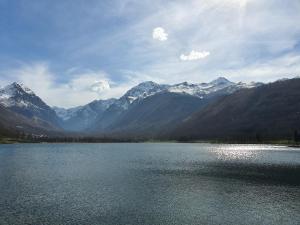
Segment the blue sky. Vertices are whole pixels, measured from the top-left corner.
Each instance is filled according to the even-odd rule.
[[[49,104],[68,107],[84,104],[95,99],[102,99],[120,96],[129,88],[143,81],[152,80],[160,83],[199,82],[209,81],[219,76],[224,76],[233,81],[271,81],[285,77],[293,77],[300,74],[300,0],[190,0],[84,0],[0,0],[0,85],[4,85],[12,81],[19,81],[30,87]]]

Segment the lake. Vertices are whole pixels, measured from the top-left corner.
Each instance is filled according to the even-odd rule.
[[[0,145],[0,225],[27,224],[46,225],[51,224],[94,225],[98,224],[109,225],[127,224],[132,225],[151,225],[236,224],[300,224],[300,149],[267,145],[230,145],[208,144],[150,143],[129,144],[125,143],[115,144],[26,144]]]

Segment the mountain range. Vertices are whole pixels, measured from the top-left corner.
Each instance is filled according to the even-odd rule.
[[[246,89],[242,89],[230,95],[223,97],[217,101],[209,105],[204,109],[195,113],[189,117],[182,123],[172,131],[171,137],[181,138],[190,140],[209,139],[227,139],[231,140],[256,139],[272,140],[273,139],[287,139],[293,136],[295,132],[297,133],[300,128],[300,79],[283,80],[260,86],[256,88]]]
[[[0,135],[22,133],[41,135],[59,135],[63,133],[67,135],[75,134],[95,136],[106,136],[128,138],[167,139],[198,139],[233,138],[251,136],[262,136],[278,138],[290,136],[293,131],[299,129],[299,121],[295,113],[299,112],[300,79],[283,80],[267,84],[253,82],[249,83],[234,83],[223,77],[219,78],[207,83],[192,84],[185,82],[173,85],[159,84],[151,81],[143,82],[127,91],[124,95],[117,99],[97,100],[82,106],[67,109],[49,106],[31,90],[22,84],[14,83],[0,89],[0,102],[1,122]],[[272,128],[281,129],[277,132]]]
[[[178,118],[183,118],[187,114],[196,111],[199,105],[204,105],[210,99],[214,99],[220,96],[232,93],[237,90],[243,88],[248,88],[261,85],[260,83],[254,83],[248,84],[231,82],[225,78],[221,77],[209,83],[191,84],[186,82],[173,85],[161,85],[150,81],[141,83],[126,92],[123,96],[118,99],[114,99],[95,101],[87,105],[75,108],[63,110],[63,109],[54,108],[64,121],[62,126],[66,129],[74,131],[83,131],[95,133],[119,133],[126,130],[125,127],[131,130],[135,127],[139,130],[147,130],[151,133],[150,128],[154,126],[154,121],[146,121],[151,118],[144,113],[160,114],[164,111],[182,107],[182,114],[175,114],[170,112],[167,116],[169,121]],[[167,102],[167,98],[175,98],[173,107],[168,107]],[[191,109],[186,112],[184,107],[187,103]],[[156,106],[162,105],[162,108],[148,107],[152,104]],[[197,103],[189,104],[190,99],[194,99]],[[140,112],[144,112],[143,117],[139,117]],[[149,130],[146,126],[146,123],[150,123]],[[162,124],[156,124],[163,129]],[[166,119],[160,116],[161,121]],[[143,121],[137,121],[138,118]]]

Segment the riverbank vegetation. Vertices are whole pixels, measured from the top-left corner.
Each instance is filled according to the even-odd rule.
[[[295,132],[294,136],[290,138],[279,138],[277,139],[257,137],[230,138],[210,139],[195,139],[183,137],[177,139],[167,138],[142,138],[138,137],[124,138],[119,137],[97,136],[60,136],[54,137],[47,136],[27,134],[22,133],[17,135],[13,137],[4,136],[0,136],[0,144],[26,143],[148,143],[161,142],[184,143],[202,143],[225,144],[267,144],[282,145],[296,147],[300,147],[300,139],[298,133]]]

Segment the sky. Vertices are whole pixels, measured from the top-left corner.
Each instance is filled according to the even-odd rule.
[[[85,104],[96,99],[104,99],[121,96],[130,88],[141,82],[150,80],[155,82],[173,84],[186,81],[193,83],[208,82],[222,75],[232,81],[248,82],[252,81],[269,82],[279,79],[300,76],[300,0],[280,0],[88,0],[0,0],[0,87],[14,81],[21,82],[30,88],[51,106],[71,107]]]

